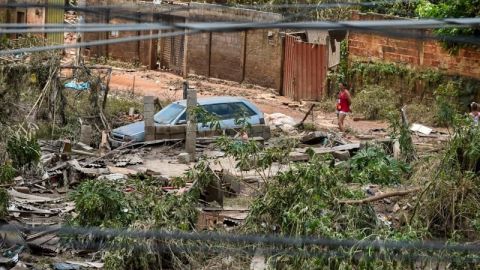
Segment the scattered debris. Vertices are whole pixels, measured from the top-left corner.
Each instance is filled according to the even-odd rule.
[[[422,125],[420,124],[415,123],[411,126],[410,130],[415,132],[419,132],[425,135],[430,135],[430,133],[434,130],[430,128]]]
[[[291,117],[281,113],[274,113],[269,115],[265,115],[265,120],[268,125],[274,130],[279,129],[285,133],[289,134],[295,131],[296,121]]]

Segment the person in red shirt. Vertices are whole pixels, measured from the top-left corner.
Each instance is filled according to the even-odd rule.
[[[340,92],[339,92],[337,100],[337,109],[338,123],[340,131],[344,133],[345,129],[344,121],[347,115],[347,114],[351,112],[350,108],[351,102],[351,97],[349,92],[344,83],[339,83]]]

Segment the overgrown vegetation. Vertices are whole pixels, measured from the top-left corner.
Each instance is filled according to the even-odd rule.
[[[4,188],[0,188],[0,218],[4,219],[4,218],[8,217],[8,209],[7,211],[9,204],[9,195],[6,189]]]
[[[17,130],[11,130],[9,137],[6,144],[6,148],[8,155],[9,159],[11,159],[13,167],[17,169],[21,169],[25,167],[30,168],[35,165],[40,159],[41,154],[40,151],[40,147],[37,141],[36,135],[33,129],[28,130],[19,125]]]
[[[370,6],[361,7],[361,11],[366,12],[373,12],[382,14],[393,15],[403,17],[416,17],[417,15],[416,9],[420,2],[420,1],[411,0],[407,1],[399,0],[394,1],[390,1],[383,3],[378,3],[374,5]],[[375,2],[368,0],[361,1],[366,3],[370,2]]]
[[[366,119],[371,120],[386,119],[389,113],[397,108],[398,98],[393,90],[379,86],[373,85],[369,85],[362,89],[356,94],[355,99],[352,106],[352,110],[357,113],[361,113]]]
[[[457,240],[469,240],[478,239],[478,232],[479,217],[476,210],[480,204],[480,196],[478,192],[480,180],[479,176],[480,168],[480,151],[479,142],[480,128],[472,123],[471,119],[456,118],[454,124],[454,134],[448,145],[446,151],[438,156],[433,157],[422,166],[412,178],[413,182],[426,185],[425,190],[420,195],[412,217],[413,221],[427,227],[431,234],[441,237]]]
[[[371,147],[368,147],[359,151],[350,161],[350,176],[352,181],[367,184],[376,184],[391,185],[400,183],[410,170],[409,166],[405,163],[394,159],[391,155],[387,155],[384,149],[378,146]]]
[[[167,230],[191,230],[196,220],[196,206],[199,194],[196,187],[183,195],[166,194],[161,188],[165,183],[149,177],[139,176],[123,183],[113,182],[106,180],[89,180],[82,183],[72,195],[75,202],[77,215],[70,221],[72,225],[81,226],[94,226],[110,228],[122,228],[130,230],[158,229]],[[106,269],[128,269],[132,268],[139,269],[157,269],[162,263],[162,258],[173,265],[172,256],[184,256],[180,253],[172,253],[167,250],[159,252],[161,245],[175,246],[175,241],[166,241],[150,239],[138,239],[121,236],[109,239],[105,247],[108,251],[105,255]],[[90,237],[78,239],[82,241],[93,241]],[[97,243],[104,240],[96,239]]]
[[[444,75],[439,71],[413,69],[401,64],[385,63],[374,63],[353,61],[346,72],[337,76],[345,77],[350,84],[351,90],[354,94],[353,107],[355,113],[359,112],[369,119],[386,119],[390,111],[398,111],[403,105],[407,105],[407,114],[411,122],[419,122],[427,125],[444,126],[451,125],[453,115],[466,111],[471,101],[479,97],[478,86],[480,82],[474,79]]]
[[[433,1],[423,0],[418,2],[419,3],[416,8],[416,12],[420,17],[431,18],[461,18],[476,17],[480,16],[480,6],[478,0],[471,0],[457,1],[453,0]],[[480,37],[480,30],[477,28],[441,28],[434,31],[439,35],[449,37],[461,36]],[[460,47],[469,47],[467,46],[478,48],[478,46],[466,43],[459,43],[446,40],[442,42],[445,48],[449,50],[450,53],[457,53]]]
[[[16,171],[13,167],[10,162],[6,162],[2,165],[0,165],[0,184],[10,184],[12,183],[14,178],[16,175]]]

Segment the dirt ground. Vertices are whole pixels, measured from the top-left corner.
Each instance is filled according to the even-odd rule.
[[[288,98],[280,95],[274,90],[246,84],[242,84],[214,79],[194,78],[189,78],[189,84],[197,89],[199,96],[205,97],[210,96],[228,95],[233,96],[242,96],[254,102],[263,112],[268,114],[277,113],[282,113],[291,117],[298,121],[302,119],[308,109],[308,102],[295,102]],[[117,70],[113,70],[110,86],[112,90],[133,93],[137,95],[152,95],[164,99],[174,101],[182,98],[182,77],[171,73],[159,71],[142,71],[128,72]],[[380,121],[353,121],[350,116],[347,120],[347,124],[354,133],[367,134],[373,129],[385,129],[387,124]],[[333,113],[327,113],[316,111],[314,113],[314,124],[321,129],[337,129],[336,115]],[[311,115],[307,120],[312,122]]]

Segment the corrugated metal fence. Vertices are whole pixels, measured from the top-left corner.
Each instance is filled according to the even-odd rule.
[[[328,61],[328,45],[321,45],[303,42],[297,37],[287,34],[285,38],[284,74],[283,79],[283,93],[284,95],[297,101],[302,100],[320,100],[325,92]]]
[[[64,10],[65,9],[56,7],[57,8],[52,8],[48,7],[46,11],[46,23],[51,24],[62,24],[64,21]],[[49,44],[53,44],[57,45],[60,44],[64,44],[64,34],[62,33],[48,33],[47,36],[47,41]],[[64,5],[64,0],[48,0],[48,5],[52,5],[59,6]]]

